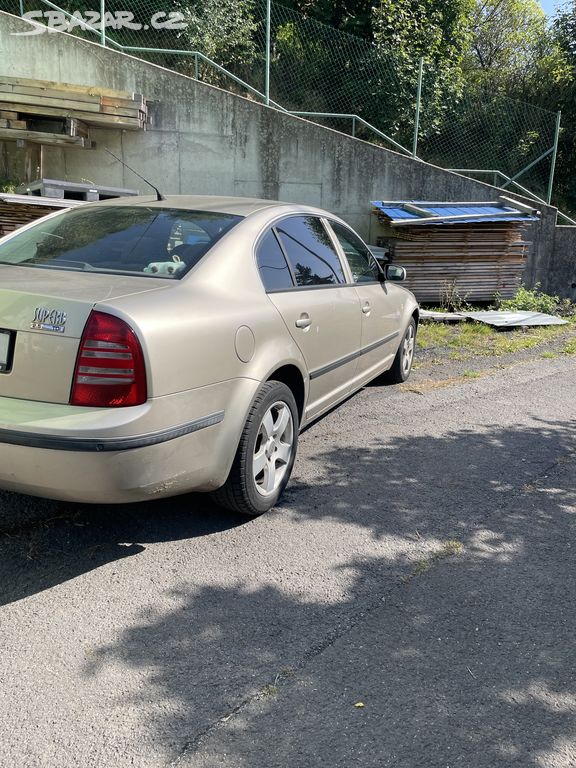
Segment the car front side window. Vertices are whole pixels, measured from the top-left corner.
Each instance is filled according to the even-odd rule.
[[[349,229],[335,222],[329,222],[344,252],[352,273],[353,279],[355,283],[379,281],[380,270],[376,261],[373,255],[360,239]]]
[[[295,216],[284,219],[276,225],[276,230],[294,274],[298,287],[306,287],[341,284],[346,282],[340,260],[329,235],[321,219],[311,216]]]

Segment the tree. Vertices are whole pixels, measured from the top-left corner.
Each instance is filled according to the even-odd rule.
[[[477,0],[472,17],[472,37],[465,61],[466,76],[470,84],[479,86],[485,91],[499,91],[521,99],[525,98],[534,103],[534,88],[542,90],[540,84],[553,81],[557,83],[566,73],[566,61],[547,22],[545,13],[536,0]]]
[[[401,95],[396,99],[398,120],[404,123],[413,121],[419,58],[424,58],[425,74],[423,86],[423,103],[427,107],[422,114],[420,136],[424,137],[436,130],[443,121],[449,107],[461,94],[464,83],[462,64],[471,37],[471,16],[474,6],[474,0],[453,0],[449,3],[442,0],[380,0],[373,12],[374,37],[380,51],[394,57],[393,62],[397,77],[397,89],[409,96],[404,110],[397,109],[402,103]]]

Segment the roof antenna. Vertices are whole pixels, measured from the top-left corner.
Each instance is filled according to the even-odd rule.
[[[106,147],[104,147],[105,151],[109,154],[115,159],[119,162],[147,184],[155,191],[158,201],[165,201],[166,198],[160,193],[159,189],[150,182],[144,177],[138,173],[126,163],[118,157],[111,151]]]

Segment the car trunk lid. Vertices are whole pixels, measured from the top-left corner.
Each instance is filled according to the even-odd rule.
[[[40,268],[0,266],[0,396],[34,400],[53,403],[68,403],[79,341],[91,311],[96,303],[144,292],[166,289],[176,282],[150,278],[77,272]]]

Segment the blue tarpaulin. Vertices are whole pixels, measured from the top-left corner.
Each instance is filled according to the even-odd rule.
[[[498,202],[490,203],[459,203],[455,204],[418,201],[371,201],[379,216],[383,215],[392,225],[405,223],[426,225],[443,224],[459,224],[489,222],[528,222],[538,220],[538,211],[520,210],[512,206]]]

